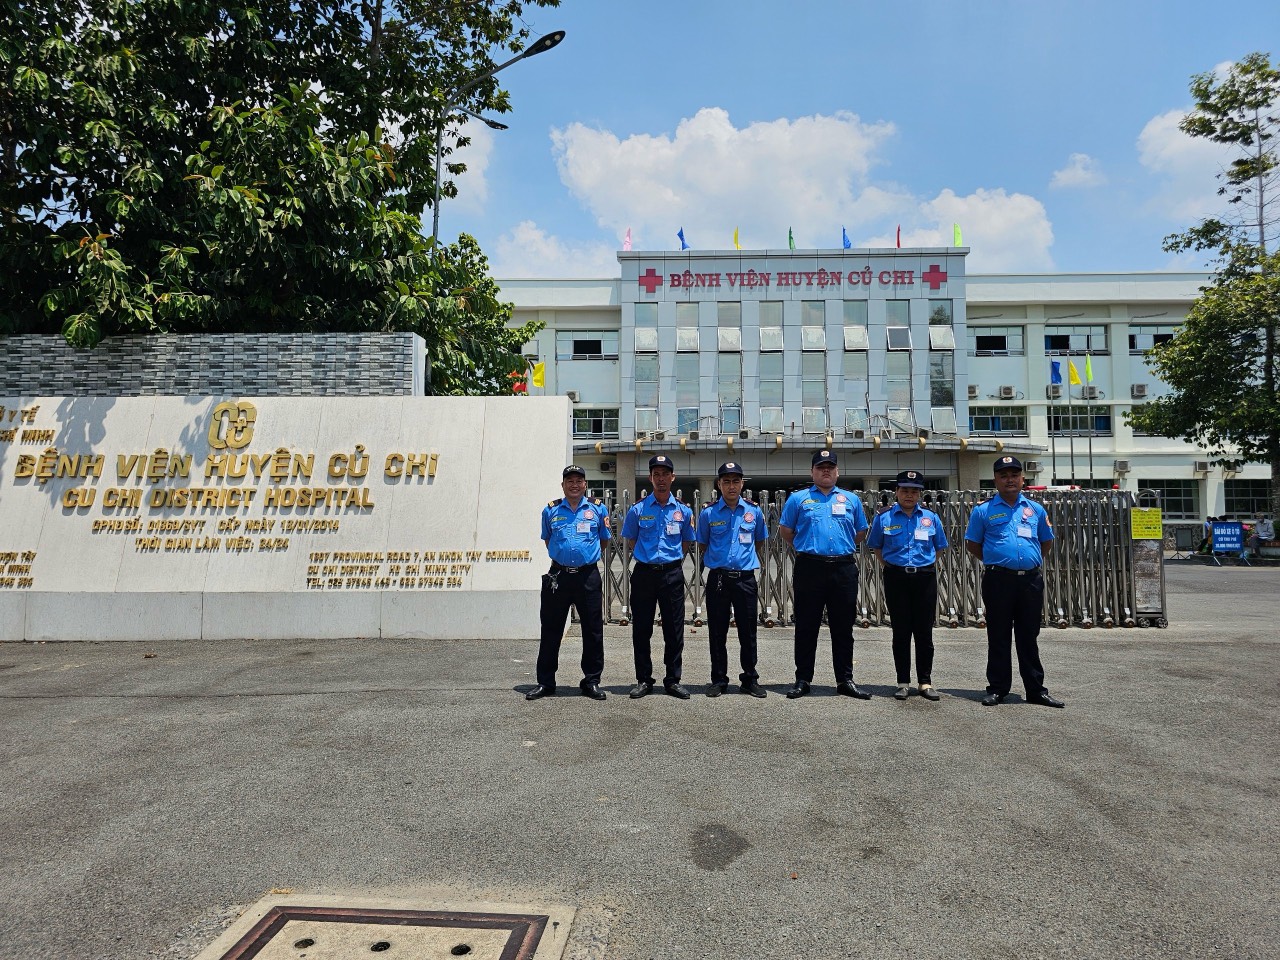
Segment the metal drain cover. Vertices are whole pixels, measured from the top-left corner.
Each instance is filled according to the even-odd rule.
[[[474,960],[553,960],[562,956],[574,912],[570,908],[524,905],[466,904],[420,904],[298,894],[271,896],[258,903],[196,960],[321,960],[450,960],[461,955]]]

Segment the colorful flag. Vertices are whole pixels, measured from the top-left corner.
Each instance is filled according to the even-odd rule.
[[[682,226],[678,231],[677,235],[680,241],[681,246],[680,249],[685,250],[689,248],[689,246],[686,241]]]
[[[1091,360],[1091,354],[1086,354],[1085,367],[1085,378],[1088,383],[1092,383],[1093,378],[1093,374]]]
[[[1051,384],[1060,385],[1063,383],[1062,378],[1061,365],[1059,361],[1051,361]]]
[[[961,230],[958,223],[953,223],[953,247],[959,247],[963,246]]]
[[[844,249],[851,249],[851,243],[849,238],[847,234],[847,230],[842,226],[842,245]]]
[[[1082,383],[1079,373],[1073,361],[1069,361],[1069,383],[1072,385],[1078,385]]]
[[[733,235],[733,239],[734,249],[739,251],[741,248],[739,242],[739,231],[737,227],[735,227]]]
[[[901,249],[901,227],[899,224],[897,228],[896,241],[896,246]]]
[[[792,228],[789,227],[788,232],[788,239],[789,249],[794,250],[795,248],[795,243]]]
[[[535,386],[541,388],[545,387],[545,362],[539,362],[534,364],[532,370],[531,383]]]
[[[631,228],[627,227],[623,243],[623,251],[632,251],[632,243]]]

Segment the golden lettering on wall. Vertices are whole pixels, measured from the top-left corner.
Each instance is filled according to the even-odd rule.
[[[208,434],[209,446],[215,449],[240,449],[248,445],[252,439],[254,425],[257,415],[256,407],[252,403],[245,401],[224,401],[214,408]]]
[[[0,550],[0,589],[30,589],[34,587],[34,580],[31,569],[37,555],[35,551]]]
[[[306,588],[323,590],[342,589],[415,590],[452,589],[464,587],[475,567],[486,562],[502,561],[532,563],[532,557],[529,550],[421,550],[415,551],[315,551],[309,552],[306,573]]]

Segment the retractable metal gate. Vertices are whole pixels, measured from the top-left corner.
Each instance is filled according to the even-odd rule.
[[[1129,492],[1109,490],[1029,491],[1027,495],[1044,504],[1057,539],[1044,564],[1044,624],[1059,627],[1167,626],[1161,543],[1132,538],[1131,511],[1135,505],[1159,506],[1154,492],[1144,491],[1136,498]],[[990,497],[990,491],[925,491],[920,502],[940,516],[950,548],[939,552],[937,564],[938,592],[937,624],[952,627],[986,627],[981,594],[981,564],[964,548],[964,534],[972,508]],[[779,517],[788,492],[779,490],[744,494],[762,507],[768,526],[762,569],[758,571],[760,622],[766,627],[794,624],[792,577],[795,553],[778,535]],[[628,490],[619,498],[607,497],[613,535],[602,554],[605,620],[623,625],[630,621],[629,582],[630,552],[621,535],[622,520],[633,502]],[[864,546],[859,557],[858,624],[864,628],[889,624],[879,563]],[[693,555],[685,558],[686,621],[699,625],[705,620],[705,572]],[[870,520],[882,509],[880,492],[856,491]],[[687,501],[678,490],[674,493],[698,514],[705,504],[697,497]]]

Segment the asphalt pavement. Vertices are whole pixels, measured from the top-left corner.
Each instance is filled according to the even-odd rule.
[[[632,678],[629,629],[608,629],[604,704],[577,696],[577,643],[563,651],[560,696],[526,704],[537,642],[268,641],[0,644],[0,958],[192,958],[245,907],[272,889],[375,897],[563,903],[579,908],[565,956],[587,958],[1068,957],[1275,958],[1280,937],[1276,606],[1280,569],[1167,564],[1170,628],[1044,631],[1041,642],[1049,689],[1069,705],[1061,712],[1020,702],[981,707],[986,636],[976,629],[937,630],[939,703],[892,700],[893,669],[887,628],[856,632],[857,681],[876,695],[869,703],[835,697],[825,637],[813,697],[789,702],[781,694],[791,677],[791,633],[761,629],[761,670],[769,698],[700,696],[709,673],[705,628],[690,630],[684,670],[694,699],[625,697]]]

